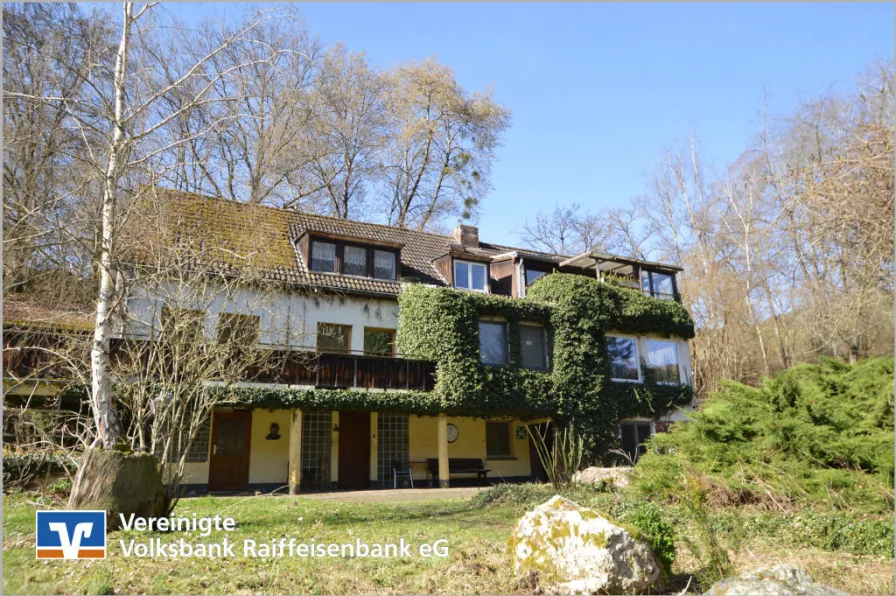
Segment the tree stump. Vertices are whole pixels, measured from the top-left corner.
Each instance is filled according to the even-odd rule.
[[[132,513],[139,517],[166,516],[168,504],[165,491],[155,458],[148,454],[128,454],[113,450],[89,449],[83,453],[68,504],[68,509],[97,510],[107,510],[107,528],[112,531],[120,526],[120,514],[129,517]]]

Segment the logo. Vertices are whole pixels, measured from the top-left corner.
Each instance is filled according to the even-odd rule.
[[[106,511],[36,511],[36,559],[81,559],[106,558]]]

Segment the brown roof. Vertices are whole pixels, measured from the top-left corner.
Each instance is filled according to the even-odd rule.
[[[317,232],[394,245],[401,244],[401,277],[412,276],[425,284],[448,285],[433,264],[434,260],[448,253],[466,253],[472,256],[491,257],[515,251],[522,256],[555,263],[569,257],[482,242],[478,247],[464,247],[448,236],[378,224],[355,221],[160,189],[165,199],[165,212],[152,219],[170,243],[172,231],[174,241],[198,250],[204,260],[228,268],[252,267],[264,278],[314,287],[397,296],[401,283],[381,280],[311,272],[296,248],[295,243],[303,234]]]
[[[38,327],[57,328],[77,330],[91,330],[95,324],[94,313],[88,311],[82,306],[57,303],[50,305],[44,300],[34,296],[12,294],[8,294],[3,297],[3,321],[4,327]]]

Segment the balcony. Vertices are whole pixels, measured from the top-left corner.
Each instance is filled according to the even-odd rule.
[[[283,384],[330,388],[369,390],[404,390],[431,391],[434,387],[435,364],[430,361],[350,353],[342,354],[318,354],[309,351],[289,350],[274,350],[264,366],[250,366],[244,376],[246,382]],[[72,370],[55,352],[53,342],[44,340],[42,345],[35,345],[33,338],[7,334],[4,342],[3,365],[6,376],[23,379],[64,379],[72,377]],[[128,344],[126,340],[112,339],[112,359],[141,360],[149,357],[149,353],[140,347],[142,343]],[[82,357],[88,358],[85,350]]]
[[[682,301],[677,287],[676,276],[683,269],[673,265],[611,255],[593,251],[566,260],[560,263],[559,268],[594,276],[602,281],[640,291],[656,299]]]
[[[271,359],[275,363],[261,369],[253,367],[246,376],[249,382],[285,384],[329,388],[372,390],[404,390],[431,391],[434,387],[434,363],[428,361],[347,353],[343,354],[316,354],[312,352],[290,351]]]

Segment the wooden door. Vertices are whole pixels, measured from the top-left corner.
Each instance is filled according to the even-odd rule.
[[[248,489],[249,451],[251,432],[251,411],[234,411],[232,412],[216,412],[213,417],[212,436],[212,448],[209,467],[208,491],[227,491],[244,490]]]
[[[338,483],[340,489],[369,489],[370,449],[370,412],[340,412],[339,421],[339,444]]]
[[[548,482],[549,479],[538,452],[535,442],[538,439],[533,439],[532,434],[543,437],[547,452],[550,454],[553,448],[554,436],[553,425],[549,422],[545,423],[529,426],[530,435],[529,440],[530,476],[535,480],[541,482]]]

